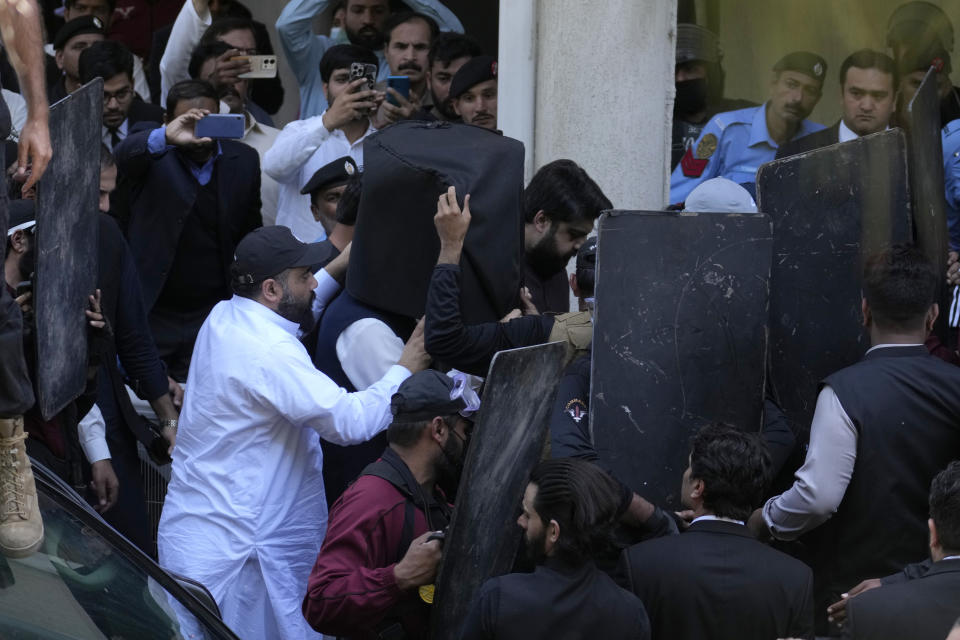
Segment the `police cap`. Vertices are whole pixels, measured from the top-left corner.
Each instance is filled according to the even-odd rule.
[[[936,41],[949,52],[953,50],[954,42],[953,27],[948,17],[941,8],[929,2],[919,1],[914,1],[903,4],[895,10],[888,21],[887,34],[887,46],[894,49],[896,45],[932,44]]]
[[[820,56],[811,52],[798,51],[786,55],[777,62],[773,68],[773,72],[792,71],[802,73],[807,75],[820,82],[821,86],[825,77],[827,69],[827,62]]]
[[[718,63],[723,59],[717,35],[704,27],[694,24],[680,22],[677,26],[676,65],[692,61],[703,61],[709,63]]]
[[[77,35],[95,33],[104,35],[104,24],[98,17],[90,15],[85,15],[66,22],[57,33],[54,39],[53,44],[55,50],[62,50],[68,41]]]
[[[932,66],[939,72],[951,73],[951,60],[947,49],[935,42],[905,50],[898,61],[898,73],[902,76],[917,71],[926,71]]]
[[[485,81],[497,78],[497,60],[491,56],[485,55],[472,58],[465,63],[457,72],[451,81],[449,95],[450,99],[454,100],[474,86]]]
[[[355,162],[350,156],[342,156],[318,169],[299,193],[304,194],[309,194],[321,189],[327,189],[345,184],[359,171]]]

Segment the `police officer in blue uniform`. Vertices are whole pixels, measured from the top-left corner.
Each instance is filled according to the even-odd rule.
[[[757,170],[761,165],[774,159],[778,145],[826,128],[822,125],[806,120],[821,97],[822,86],[827,68],[826,61],[818,55],[807,52],[794,52],[785,56],[774,65],[769,100],[762,105],[716,115],[707,124],[694,146],[689,149],[671,176],[670,203],[682,203],[692,189],[705,180],[719,176],[727,178],[739,184],[755,183]]]
[[[960,252],[960,119],[948,123],[942,130],[942,145],[944,165],[945,192],[947,205],[947,218],[949,237],[949,249],[953,252]]]

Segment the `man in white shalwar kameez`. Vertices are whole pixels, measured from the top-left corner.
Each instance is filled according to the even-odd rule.
[[[321,637],[311,630],[300,612],[309,574],[328,525],[319,437],[344,445],[366,441],[387,427],[391,419],[390,398],[404,378],[428,365],[420,326],[398,362],[377,383],[363,391],[349,394],[316,369],[297,335],[300,320],[309,315],[316,280],[308,267],[324,258],[325,248],[298,242],[287,227],[265,227],[250,233],[237,247],[232,273],[235,296],[216,305],[199,332],[190,369],[168,490],[159,527],[158,547],[161,566],[203,583],[216,599],[224,620],[241,638],[295,640]],[[322,298],[337,290],[336,282],[321,270]]]

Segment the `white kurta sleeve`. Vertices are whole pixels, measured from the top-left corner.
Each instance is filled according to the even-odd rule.
[[[330,133],[323,124],[322,114],[303,120],[296,120],[288,124],[283,128],[271,147],[263,156],[262,170],[280,183],[288,184],[297,182],[301,168],[329,137]],[[298,190],[302,185],[295,184]]]
[[[363,391],[348,393],[315,367],[301,344],[294,342],[279,345],[270,352],[269,361],[260,362],[253,371],[256,382],[250,389],[253,393],[296,426],[313,428],[325,439],[336,444],[347,445],[365,442],[385,429],[391,421],[390,400],[402,381],[411,375],[407,369],[399,365],[393,365],[382,378]]]
[[[159,64],[159,68],[161,76],[161,89],[160,104],[165,106],[167,94],[171,87],[178,82],[189,78],[188,70],[190,58],[194,49],[199,43],[204,32],[211,23],[211,16],[208,9],[202,16],[197,13],[192,0],[186,0],[173,25],[167,45]]]
[[[404,345],[403,341],[383,322],[375,318],[364,318],[349,325],[338,337],[336,343],[336,353],[344,372],[356,389],[362,390],[369,387],[383,376],[386,371],[400,359]]]
[[[78,431],[80,444],[85,456],[90,464],[105,459],[112,458],[106,439],[106,430],[105,421],[98,407],[95,403],[91,409],[78,423]]]

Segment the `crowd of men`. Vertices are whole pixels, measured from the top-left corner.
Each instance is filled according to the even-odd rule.
[[[951,267],[944,275],[913,245],[893,245],[864,260],[862,314],[871,345],[862,361],[829,375],[820,385],[808,443],[788,433],[789,449],[807,455],[787,490],[774,493],[770,481],[786,464],[773,429],[711,423],[696,431],[679,485],[684,512],[668,510],[616,477],[594,449],[589,421],[592,323],[597,242],[590,237],[600,213],[615,206],[575,160],[557,159],[542,166],[523,191],[515,238],[505,226],[500,240],[523,258],[498,267],[521,283],[514,309],[499,321],[466,321],[471,195],[446,182],[428,195],[438,254],[430,274],[423,317],[409,317],[346,288],[347,276],[409,269],[368,254],[350,257],[355,232],[371,236],[370,202],[405,212],[405,197],[376,200],[363,153],[391,131],[405,131],[409,146],[425,144],[417,131],[468,127],[497,142],[497,63],[439,0],[289,0],[276,23],[280,56],[296,75],[297,91],[253,72],[252,56],[275,54],[266,28],[235,0],[186,0],[150,31],[132,36],[112,27],[116,0],[66,0],[57,30],[44,39],[40,10],[32,0],[1,0],[0,129],[6,155],[4,287],[0,288],[0,549],[8,557],[26,557],[44,545],[44,528],[30,458],[77,488],[110,525],[169,571],[199,582],[211,593],[226,624],[243,638],[427,638],[443,541],[483,398],[482,380],[498,350],[561,341],[569,353],[550,418],[549,453],[532,470],[517,512],[523,543],[514,572],[485,581],[463,622],[463,638],[958,638],[960,622],[960,357],[937,358],[925,347],[940,311],[936,293],[942,282],[960,283],[960,93],[950,82],[953,25],[941,9],[924,2],[905,3],[889,19],[888,52],[853,51],[839,67],[841,118],[829,128],[808,119],[821,97],[828,63],[816,52],[790,51],[772,63],[768,100],[761,105],[726,98],[720,39],[701,25],[678,24],[670,206],[695,211],[756,211],[754,182],[761,164],[894,128],[929,69],[938,73]],[[96,290],[90,292],[87,388],[53,418],[44,417],[34,402],[37,369],[32,291],[37,264],[37,186],[51,157],[47,106],[99,78],[104,82],[100,145]],[[148,519],[138,444],[173,467],[158,530]],[[232,114],[243,126],[231,137],[198,136],[196,126],[211,114]],[[273,121],[286,93],[299,95],[299,118],[278,129]],[[320,14],[334,18],[330,36],[313,32]],[[201,632],[178,610],[183,637]],[[153,424],[138,413],[137,401],[150,403]],[[813,552],[788,555],[802,536]]]

